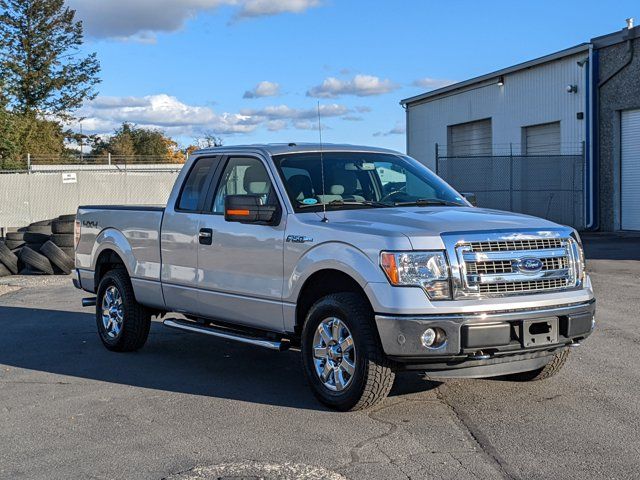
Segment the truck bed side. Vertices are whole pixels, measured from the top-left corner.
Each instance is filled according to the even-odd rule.
[[[80,238],[76,251],[76,263],[82,288],[91,292],[96,292],[95,276],[96,268],[110,256],[117,255],[125,266],[133,284],[137,301],[148,306],[164,307],[160,278],[161,261],[160,246],[160,230],[165,207],[151,206],[105,206],[80,206],[77,213],[77,219],[80,223]]]

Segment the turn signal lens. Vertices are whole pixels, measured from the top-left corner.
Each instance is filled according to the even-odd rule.
[[[389,280],[392,285],[399,285],[400,281],[399,278],[399,274],[396,263],[396,258],[394,253],[383,252],[381,255],[381,265],[387,276]]]

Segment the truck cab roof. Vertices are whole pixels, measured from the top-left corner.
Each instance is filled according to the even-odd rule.
[[[195,151],[191,155],[197,156],[214,153],[220,153],[259,152],[269,156],[284,154],[315,152],[321,151],[326,152],[370,152],[400,154],[400,152],[388,149],[368,146],[346,144],[316,143],[293,143],[248,144],[250,145],[234,145],[208,148]]]

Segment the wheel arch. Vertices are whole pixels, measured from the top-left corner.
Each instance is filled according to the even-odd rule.
[[[300,336],[309,309],[320,299],[326,296],[334,293],[349,292],[359,294],[367,303],[373,312],[372,305],[362,285],[354,278],[350,275],[340,270],[332,268],[328,268],[316,271],[307,278],[300,289],[297,299],[295,313],[295,333]]]

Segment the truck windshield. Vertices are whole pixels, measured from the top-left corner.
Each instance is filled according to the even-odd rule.
[[[320,156],[318,152],[277,155],[273,157],[292,203],[296,211],[316,211],[325,204],[327,209],[370,208],[384,208],[413,205],[420,206],[468,206],[462,196],[424,166],[412,158],[400,155],[379,153],[335,152],[324,152],[323,157],[324,168],[321,168]]]

